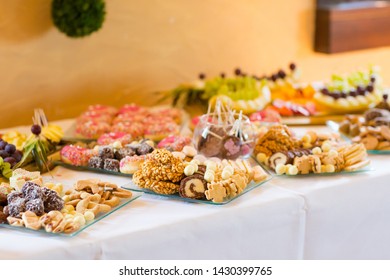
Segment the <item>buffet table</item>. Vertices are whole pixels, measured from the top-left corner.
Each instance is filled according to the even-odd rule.
[[[313,176],[289,178],[285,177],[278,177],[224,206],[217,206],[183,202],[149,195],[145,195],[88,228],[75,237],[57,236],[0,228],[0,259],[390,259],[390,191],[389,184],[390,174],[387,168],[388,156],[370,156],[373,170],[355,174],[343,174],[328,176]],[[71,184],[78,179],[99,178],[121,185],[128,183],[130,178],[69,170],[57,166],[52,172],[55,180]],[[61,124],[69,127],[70,121]]]

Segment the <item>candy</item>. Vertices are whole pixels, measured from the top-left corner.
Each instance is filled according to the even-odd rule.
[[[286,165],[282,164],[278,164],[275,169],[276,174],[281,175],[285,173],[286,173],[287,169]]]
[[[102,167],[106,170],[115,172],[119,172],[120,165],[118,160],[114,159],[105,159],[104,162],[104,167]]]
[[[195,167],[192,165],[187,165],[184,169],[184,173],[186,176],[190,176],[193,175],[196,171],[195,172]]]
[[[289,167],[286,173],[286,174],[291,175],[297,175],[298,173],[298,168],[295,166],[293,165]]]
[[[38,199],[42,199],[43,197],[43,195],[42,190],[40,186],[34,183],[30,182],[26,182],[23,186],[21,190],[25,199],[27,200]]]
[[[42,200],[43,199],[37,198],[39,199],[33,199],[26,202],[25,207],[26,211],[30,211],[34,213],[39,216],[43,215],[44,213],[44,204]]]
[[[264,153],[258,153],[256,156],[257,161],[261,163],[266,163],[268,159],[267,155]]]
[[[99,157],[104,160],[105,159],[110,159],[114,158],[114,152],[112,148],[108,146],[104,146],[99,149]]]
[[[197,151],[194,147],[190,146],[186,145],[188,146],[184,146],[182,151],[186,156],[191,157],[195,157],[193,156],[197,155]]]
[[[88,162],[88,166],[92,168],[102,169],[104,165],[104,163],[103,159],[97,156],[93,156],[95,157],[91,157]]]
[[[314,147],[312,151],[313,155],[318,155],[322,153],[322,149],[319,147]]]

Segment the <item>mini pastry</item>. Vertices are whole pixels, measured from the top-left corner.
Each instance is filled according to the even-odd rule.
[[[181,179],[179,191],[180,196],[195,199],[201,199],[205,198],[205,192],[207,189],[207,184],[206,180],[204,180],[203,176],[198,174],[197,174],[187,177],[182,180]]]
[[[135,151],[133,149],[129,148],[121,148],[117,150],[116,149],[114,156],[115,154],[115,159],[119,160],[119,161],[126,157],[127,156],[131,156],[135,155]]]
[[[109,146],[102,146],[104,147],[99,147],[99,156],[102,160],[109,159],[113,159],[114,157],[114,150]]]
[[[106,170],[115,172],[119,172],[120,168],[120,164],[118,160],[114,159],[110,159],[108,158],[104,160],[104,164],[103,168]]]
[[[88,166],[92,168],[102,169],[104,165],[104,160],[101,158],[97,156],[93,156],[95,157],[91,157],[88,162]]]

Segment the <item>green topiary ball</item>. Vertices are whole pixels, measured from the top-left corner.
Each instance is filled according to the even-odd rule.
[[[52,5],[52,16],[55,26],[69,37],[81,37],[89,35],[101,28],[105,17],[105,4],[104,0],[53,0]]]

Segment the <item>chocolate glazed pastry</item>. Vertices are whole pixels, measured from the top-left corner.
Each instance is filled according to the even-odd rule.
[[[187,198],[196,199],[201,199],[205,198],[205,192],[207,189],[207,184],[206,180],[204,180],[203,176],[198,174],[194,174],[194,175],[184,178],[180,183],[179,192],[180,196]]]

